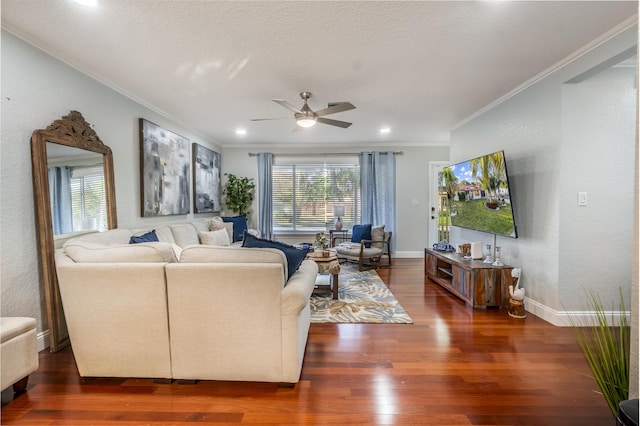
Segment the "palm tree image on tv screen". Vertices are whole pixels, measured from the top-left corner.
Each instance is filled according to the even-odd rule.
[[[443,169],[443,177],[448,200],[451,220],[451,225],[489,233],[517,238],[515,223],[512,209],[506,165],[503,150],[449,166]]]

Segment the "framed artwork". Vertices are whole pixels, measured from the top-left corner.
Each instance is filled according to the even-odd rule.
[[[147,217],[188,214],[190,210],[189,196],[190,180],[190,164],[189,140],[144,119],[140,118],[139,123],[140,128],[141,164],[141,184],[142,216]]]
[[[194,210],[195,213],[208,213],[221,211],[221,158],[220,154],[196,143],[192,143],[193,150]]]

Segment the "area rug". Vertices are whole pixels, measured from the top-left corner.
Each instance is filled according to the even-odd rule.
[[[311,322],[320,323],[393,323],[410,324],[414,322],[409,316],[374,270],[360,272],[355,264],[342,264],[339,276],[339,299],[335,301],[330,293],[313,294],[311,298]],[[318,279],[329,278],[320,275]]]

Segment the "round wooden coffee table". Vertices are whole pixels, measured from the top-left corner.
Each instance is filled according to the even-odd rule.
[[[329,256],[317,255],[313,252],[308,254],[306,258],[314,261],[318,266],[318,275],[328,275],[330,276],[328,288],[332,293],[333,299],[338,299],[340,265],[337,257],[335,251],[330,251]],[[323,290],[328,286],[322,285],[318,285],[317,288]]]

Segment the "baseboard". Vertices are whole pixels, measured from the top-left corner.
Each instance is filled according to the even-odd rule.
[[[50,333],[48,329],[37,334],[37,348],[38,352],[39,352],[49,347],[49,337]]]
[[[394,258],[423,258],[424,256],[424,251],[397,251],[391,256]]]
[[[572,322],[580,326],[593,326],[597,325],[596,315],[594,311],[558,311],[529,298],[525,298],[525,310],[558,327],[568,327],[572,326]],[[623,315],[630,319],[630,312],[610,311],[606,311],[605,314],[608,321],[613,321],[614,325],[618,325],[620,319]]]

